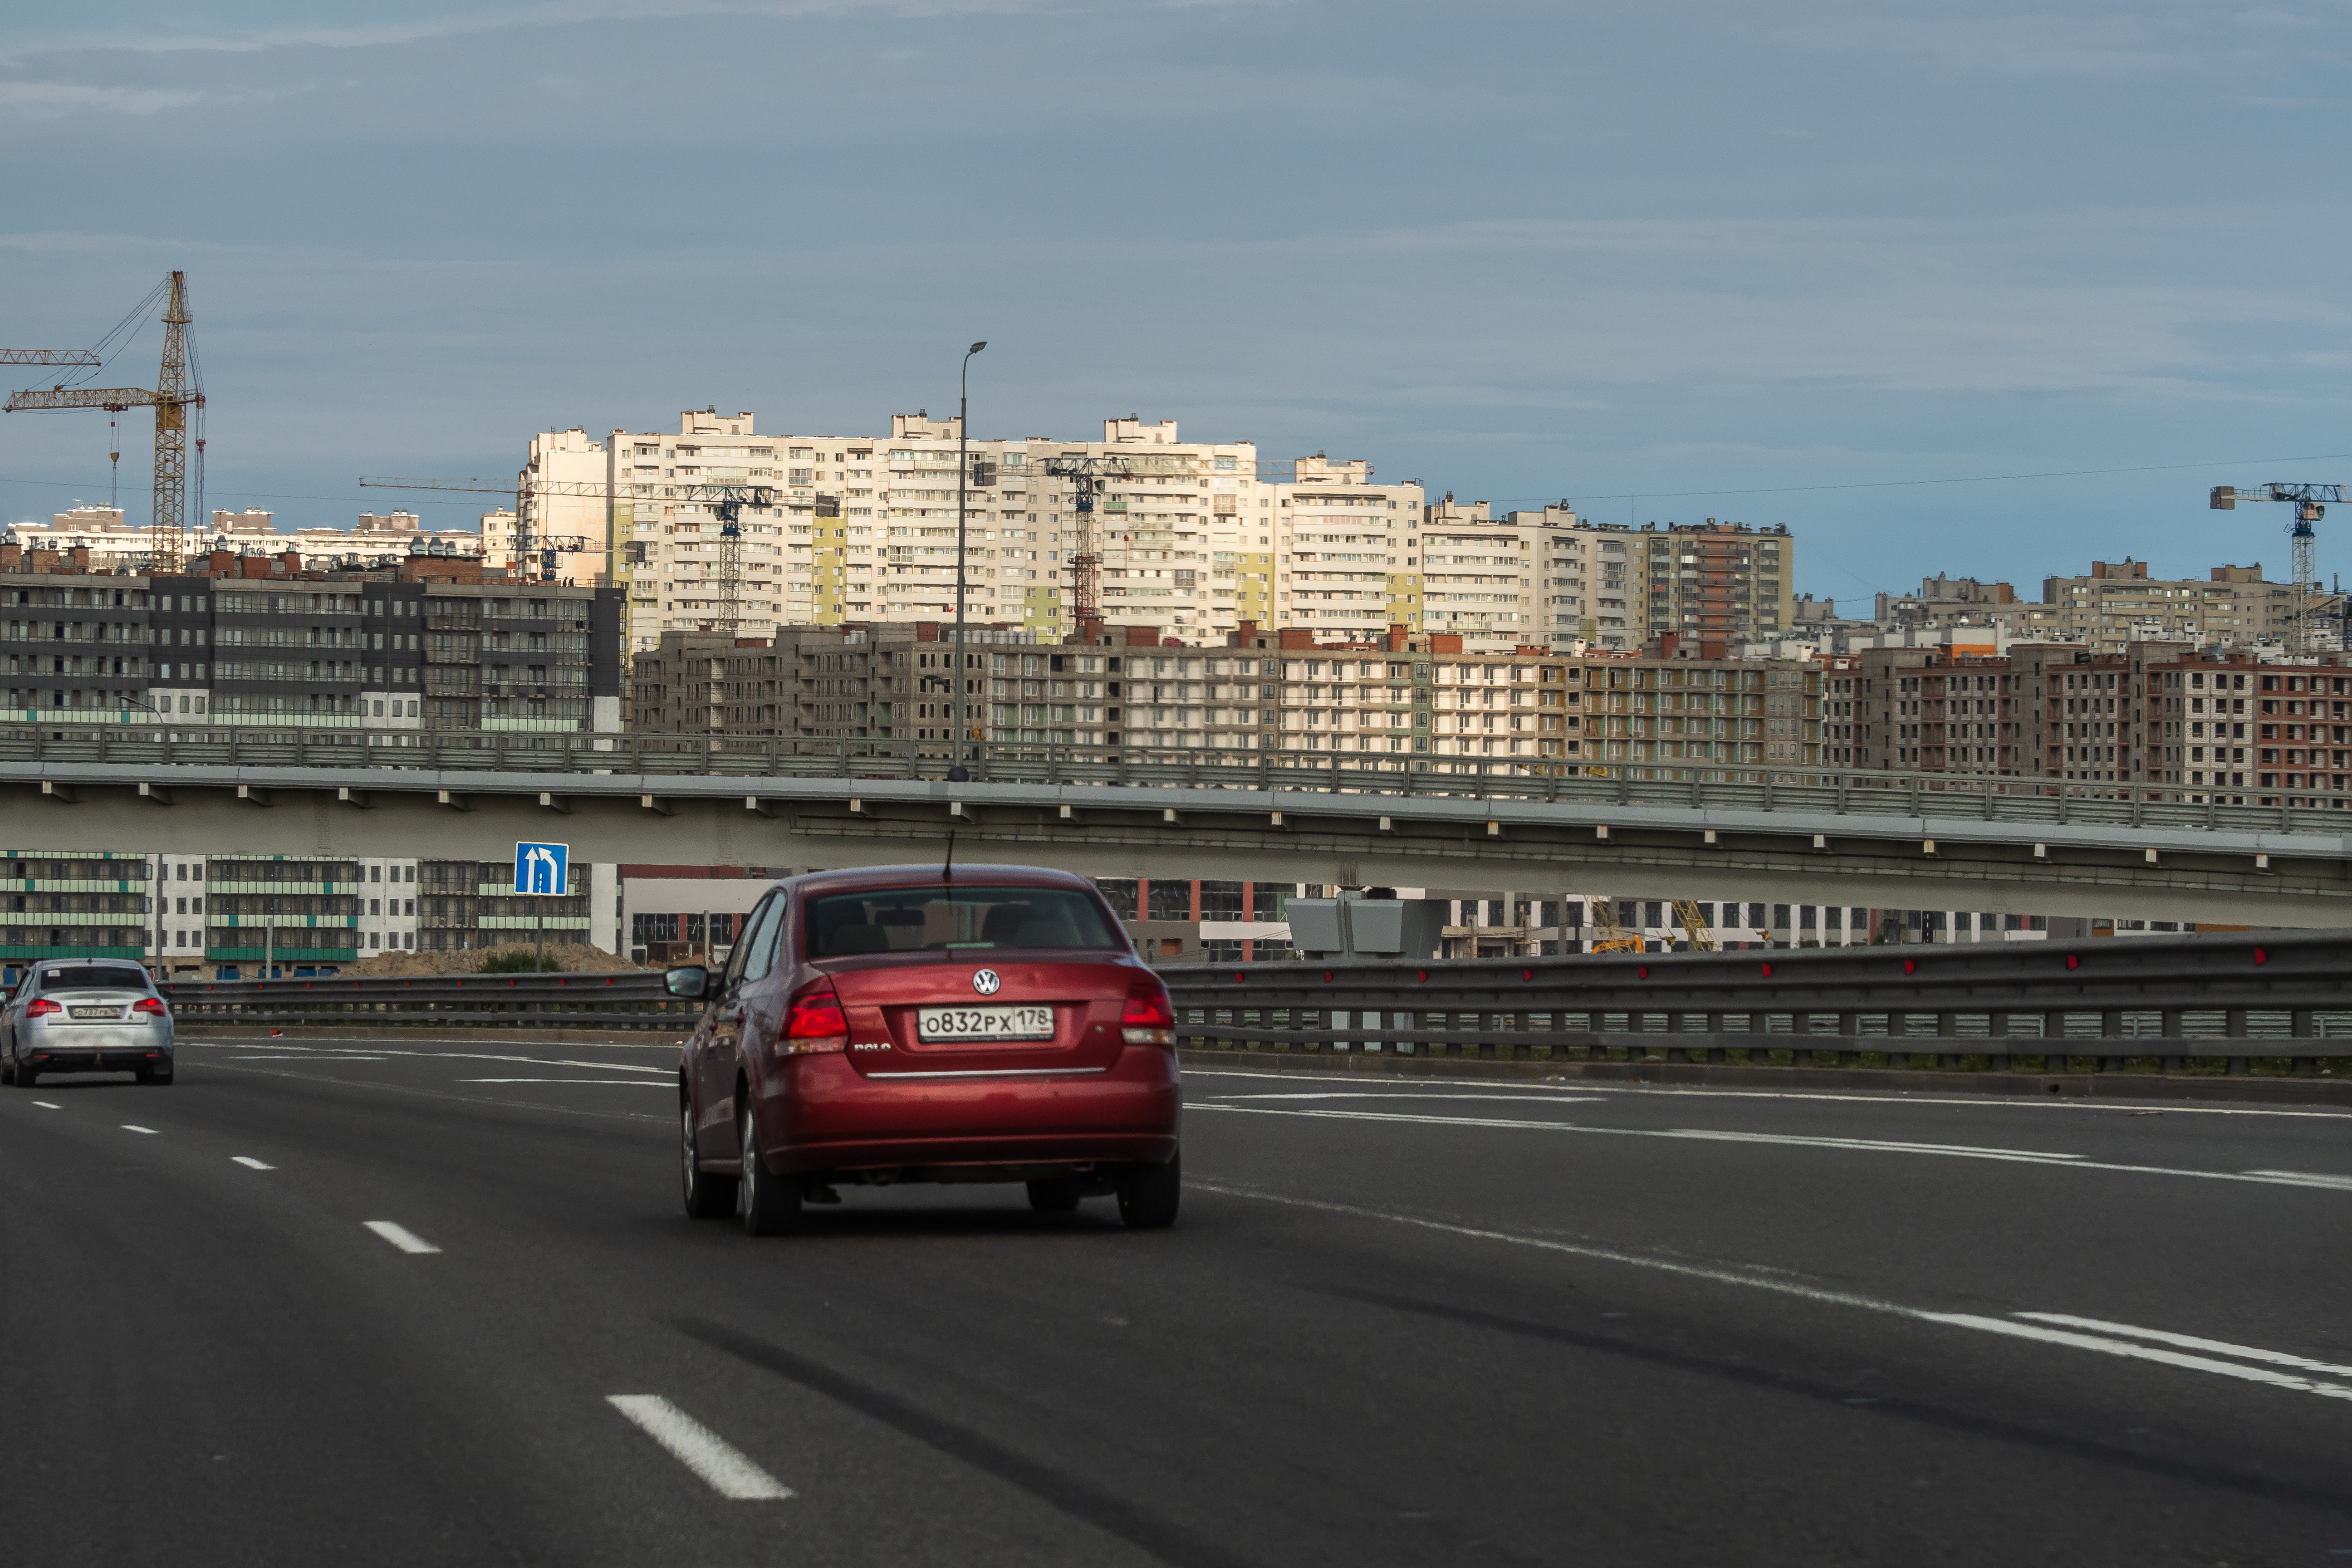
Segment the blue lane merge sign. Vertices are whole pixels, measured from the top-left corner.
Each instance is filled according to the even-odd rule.
[[[517,843],[514,869],[514,890],[517,894],[555,896],[565,894],[568,887],[568,845],[556,843]]]

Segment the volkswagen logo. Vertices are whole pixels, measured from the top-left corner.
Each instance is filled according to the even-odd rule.
[[[972,977],[972,984],[976,993],[983,996],[996,994],[1002,984],[1001,977],[995,971],[984,968],[975,973]]]

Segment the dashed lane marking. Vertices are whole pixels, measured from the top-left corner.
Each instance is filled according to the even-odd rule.
[[[672,1079],[627,1079],[549,1078],[478,1078],[457,1079],[458,1082],[478,1084],[552,1084],[573,1085],[614,1085],[628,1087],[651,1087],[659,1089],[669,1089],[675,1087]]]
[[[428,1242],[397,1223],[384,1220],[372,1220],[364,1223],[367,1228],[404,1253],[418,1255],[437,1254],[443,1251],[440,1247]]]
[[[268,1171],[276,1170],[275,1166],[250,1156],[238,1155],[232,1157],[234,1162],[243,1166],[257,1171]]]
[[[662,1396],[646,1394],[609,1394],[607,1402],[721,1496],[737,1500],[781,1500],[795,1494],[703,1425]]]
[[[121,1124],[123,1130],[144,1135],[160,1135],[157,1130],[135,1124]]]
[[[39,1108],[53,1110],[58,1110],[63,1108],[56,1103],[36,1100],[30,1103]]]

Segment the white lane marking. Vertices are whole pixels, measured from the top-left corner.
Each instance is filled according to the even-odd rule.
[[[1977,1314],[1941,1312],[1882,1299],[1746,1274],[1732,1269],[1672,1261],[1613,1248],[1462,1225],[1352,1205],[1267,1193],[1219,1182],[1195,1180],[1191,1184],[1201,1190],[1297,1208],[1380,1221],[1442,1234],[1530,1248],[1919,1321],[2058,1345],[2234,1378],[2328,1398],[2352,1401],[2352,1386],[2326,1384],[2174,1351]]]
[[[367,1228],[404,1253],[415,1254],[438,1254],[441,1248],[425,1240],[397,1223],[382,1220],[364,1221]]]
[[[123,1130],[144,1135],[160,1135],[156,1130],[134,1124],[121,1124]]]
[[[1591,1096],[1663,1097],[1777,1100],[1800,1102],[1843,1101],[1886,1105],[1952,1107],[1986,1110],[2031,1109],[2050,1111],[2102,1112],[2128,1115],[2148,1107],[2147,1100],[2083,1097],[1927,1096],[1895,1089],[1875,1093],[1843,1093],[1814,1089],[1742,1089],[1701,1086],[1629,1086],[1579,1079],[1552,1080]],[[2352,1120],[2352,1110],[2258,1108],[2189,1104],[2167,1100],[2160,1106],[2168,1114]],[[1186,1067],[1184,1078],[1233,1078],[1297,1082],[1310,1072],[1247,1071],[1226,1068]],[[1411,1079],[1398,1081],[1430,1088],[1489,1088],[1493,1079]],[[2194,1080],[2179,1080],[2184,1093],[2190,1092]],[[1309,1069],[1318,1076],[1339,1069]]]
[[[1997,1148],[1686,1129],[1661,1130],[1600,1127],[1564,1121],[1458,1117],[1326,1109],[1286,1109],[1200,1101],[1186,1107],[1191,1110],[1514,1130],[1536,1130],[1603,1136],[1736,1142],[1878,1152],[1895,1152],[2040,1164],[2066,1170],[2169,1176],[2230,1182],[2352,1191],[2352,1183],[2318,1182],[2293,1173],[2237,1173],[2099,1161],[2067,1152],[2001,1150]]]
[[[330,1060],[343,1061],[380,1061],[387,1058],[381,1055],[305,1053],[299,1054],[279,1052],[276,1053],[252,1053],[229,1056],[225,1059],[237,1061]]]
[[[795,1494],[694,1418],[660,1395],[608,1395],[608,1403],[722,1496],[737,1500],[770,1500],[788,1499]]]
[[[2022,1319],[2171,1345],[2182,1349],[2223,1355],[2352,1379],[2352,1366],[2339,1365],[2266,1349],[2107,1321],[2059,1313],[2021,1312],[2012,1315]]]
[[[243,1166],[257,1171],[269,1171],[277,1168],[254,1157],[239,1155],[232,1157],[234,1162]]]
[[[2243,1173],[2248,1176],[2287,1184],[2338,1190],[2352,1190],[2352,1177],[2327,1173],[2273,1170],[2260,1170]]]
[[[30,1102],[39,1108],[54,1110],[61,1110],[63,1108],[54,1102],[37,1101]]]
[[[371,1059],[404,1058],[477,1061],[624,1072],[654,1073],[675,1079],[677,1066],[642,1066],[629,1063],[537,1058],[497,1053],[403,1049],[385,1047],[311,1047],[289,1043],[228,1056],[226,1059]],[[191,1040],[182,1043],[195,1048],[229,1049],[227,1043]],[[626,1048],[677,1049],[673,1045]]]
[[[666,1090],[675,1086],[668,1079],[583,1079],[530,1078],[472,1078],[455,1080],[463,1083],[489,1084],[600,1084],[630,1087],[651,1087]]]
[[[1219,1099],[1223,1101],[1255,1100],[1422,1100],[1444,1103],[1461,1101],[1525,1101],[1558,1104],[1594,1103],[1599,1096],[1538,1093],[1506,1094],[1486,1093],[1446,1094],[1443,1093],[1391,1092],[1373,1090],[1223,1095]]]

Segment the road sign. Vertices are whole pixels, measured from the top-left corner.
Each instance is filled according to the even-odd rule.
[[[514,891],[519,894],[543,896],[562,896],[568,891],[568,845],[562,843],[517,843],[514,870]]]

